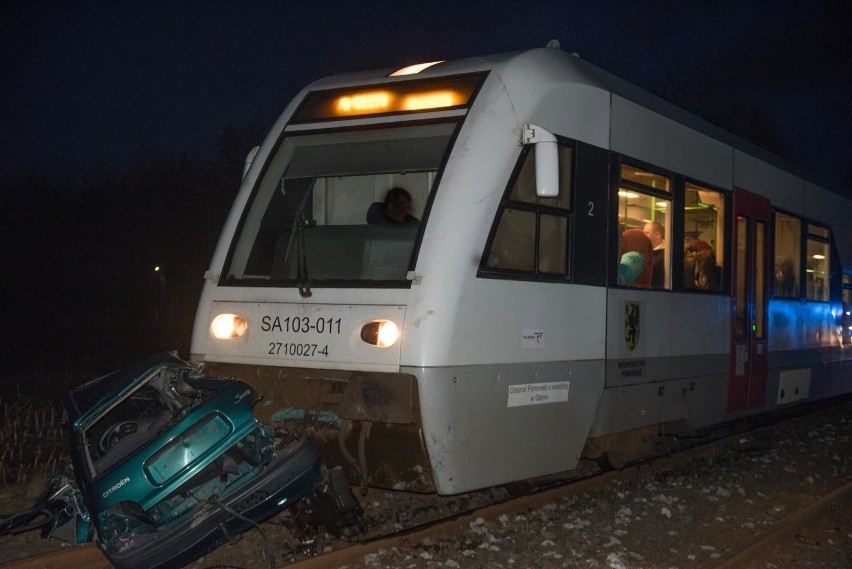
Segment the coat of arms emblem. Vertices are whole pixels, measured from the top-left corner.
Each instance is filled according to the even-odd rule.
[[[624,325],[625,341],[629,350],[633,351],[638,344],[640,333],[640,304],[633,302],[625,302]]]

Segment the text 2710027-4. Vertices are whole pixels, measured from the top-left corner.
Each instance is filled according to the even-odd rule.
[[[321,346],[309,343],[292,343],[270,342],[268,354],[276,356],[316,357],[321,356],[328,357],[328,345]]]

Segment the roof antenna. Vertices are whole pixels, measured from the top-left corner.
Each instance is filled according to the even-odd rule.
[[[559,41],[555,39],[552,39],[547,42],[546,47],[551,48],[560,49],[560,45]]]

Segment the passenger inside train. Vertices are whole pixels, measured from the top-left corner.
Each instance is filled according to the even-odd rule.
[[[664,288],[665,284],[665,230],[662,224],[656,221],[651,221],[644,225],[643,231],[650,241],[653,248],[653,263],[652,280],[651,284],[652,288]]]
[[[704,240],[687,237],[684,244],[684,287],[689,289],[710,290],[719,290],[721,286],[721,271],[716,262],[716,256],[711,246]]]
[[[642,230],[634,228],[625,230],[622,235],[622,255],[618,272],[619,284],[640,288],[651,288],[654,266],[652,243]]]

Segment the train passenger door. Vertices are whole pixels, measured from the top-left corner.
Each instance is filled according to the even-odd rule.
[[[734,223],[732,273],[733,312],[731,326],[731,355],[727,411],[735,411],[763,405],[767,379],[768,357],[767,292],[767,270],[770,203],[768,199],[735,187],[733,195]]]

